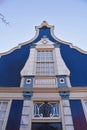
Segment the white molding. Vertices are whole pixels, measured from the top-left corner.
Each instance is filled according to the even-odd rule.
[[[71,84],[69,75],[68,77],[67,75],[66,80],[68,87],[72,87]]]
[[[87,92],[87,86],[83,87],[82,86],[76,87],[71,87],[65,88],[65,87],[61,89],[62,88],[55,88],[57,87],[53,88],[44,88],[46,89],[42,88],[30,88],[16,87],[2,87],[4,86],[0,87],[0,93],[2,93],[4,95],[3,93],[9,93],[7,94],[11,93],[9,94],[13,93],[11,94],[16,93],[19,95],[20,92],[20,94],[24,91],[33,91],[35,93],[57,93],[61,90],[65,91],[69,91],[73,94],[74,93],[79,93],[79,91],[81,95],[81,92],[86,94]]]
[[[38,37],[39,33],[39,29],[35,29],[36,31],[36,32],[35,36],[31,39],[25,42],[18,44],[19,45],[6,52],[2,53],[0,53],[0,58],[3,56],[7,55],[11,53],[17,49],[19,49],[24,45],[26,45],[32,42]]]
[[[64,41],[55,36],[54,31],[54,26],[50,28],[52,37],[59,42],[65,44],[65,45],[69,45],[71,49],[72,48],[75,49],[80,52],[84,54],[87,54],[87,51],[85,51],[78,47],[73,45],[74,44],[66,41]]]
[[[31,39],[25,42],[18,44],[19,45],[6,52],[2,53],[0,53],[0,57],[4,56],[11,53],[17,49],[19,49],[24,45],[26,45],[32,42],[38,37],[39,33],[39,29],[45,27],[43,26],[50,28],[51,30],[51,34],[55,40],[56,40],[66,45],[69,45],[71,49],[72,48],[73,48],[84,54],[87,54],[87,51],[85,51],[76,46],[75,47],[72,43],[61,40],[54,35],[54,26],[50,25],[45,21],[44,20],[40,26],[35,26],[36,33],[34,37]]]
[[[54,43],[50,40],[47,38],[41,38],[41,40],[39,40],[36,44],[35,42],[36,48],[37,49],[43,49],[41,50],[46,49],[48,50],[49,49],[54,49]],[[45,44],[43,42],[44,40],[48,42]]]
[[[23,87],[24,81],[24,77],[21,76],[20,88],[21,87]]]

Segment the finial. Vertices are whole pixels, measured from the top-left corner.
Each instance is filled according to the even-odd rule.
[[[35,26],[36,29],[43,28],[53,28],[54,30],[54,26],[48,24],[47,21],[43,21],[40,26]]]
[[[44,28],[48,26],[48,25],[47,21],[43,21],[41,24],[42,27]]]

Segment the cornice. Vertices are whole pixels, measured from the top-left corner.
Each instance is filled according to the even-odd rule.
[[[62,90],[63,91],[70,91],[72,93],[77,93],[82,92],[87,93],[87,86],[85,87],[76,87],[62,88],[55,88],[57,87],[53,88],[24,88],[20,87],[22,88],[14,87],[0,87],[0,93],[22,93],[24,91],[30,91],[31,92],[32,91],[34,93],[58,93]]]

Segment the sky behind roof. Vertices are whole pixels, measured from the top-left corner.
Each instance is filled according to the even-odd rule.
[[[9,25],[5,25],[0,19],[0,53],[7,51],[8,51],[14,47],[15,47],[20,43],[26,42],[27,41],[34,37],[35,33],[35,26],[41,25],[42,21],[47,21],[50,25],[54,25],[55,27],[54,34],[60,39],[69,42],[73,43],[74,46],[77,46],[82,49],[87,51],[87,0],[42,0],[0,0],[0,13],[2,13],[5,17]]]

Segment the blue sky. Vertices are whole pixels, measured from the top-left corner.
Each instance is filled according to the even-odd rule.
[[[0,53],[7,51],[18,45],[20,43],[30,40],[35,34],[35,26],[37,26],[41,24],[44,20],[48,22],[50,25],[54,25],[56,27],[55,28],[54,32],[57,37],[62,40],[73,43],[73,45],[77,46],[82,49],[85,50],[87,50],[87,0],[42,0],[0,0],[0,13],[1,13],[5,16],[6,20],[11,24],[7,25],[5,25],[0,19]]]

